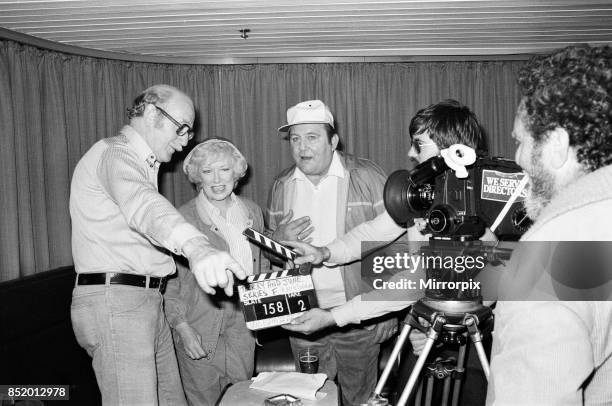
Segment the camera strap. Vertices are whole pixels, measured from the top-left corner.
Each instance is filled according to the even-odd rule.
[[[512,205],[520,195],[526,186],[528,179],[527,173],[525,174],[517,186],[515,190],[500,212],[490,228],[491,231],[494,232],[496,228],[497,228],[504,218]]]

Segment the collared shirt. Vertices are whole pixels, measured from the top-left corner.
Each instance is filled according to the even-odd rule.
[[[100,140],[85,154],[76,166],[71,183],[70,210],[72,222],[72,252],[77,273],[108,272],[122,272],[158,276],[165,276],[175,271],[174,260],[165,249],[177,254],[182,254],[182,246],[193,237],[206,237],[183,218],[169,201],[158,192],[157,180],[159,165],[152,151],[140,134],[132,127],[124,126],[118,136]]]
[[[359,225],[340,238],[327,245],[331,255],[329,261],[342,263],[352,261],[362,256],[361,247],[361,241],[392,241],[407,231],[406,241],[411,242],[418,242],[427,241],[428,237],[423,235],[418,226],[413,226],[406,229],[396,224],[386,211],[371,220]],[[416,291],[418,297],[410,297],[411,291],[405,293],[406,300],[381,300],[379,291],[374,290],[356,296],[342,305],[330,310],[337,325],[342,327],[347,324],[356,323],[396,311],[401,310],[412,304],[422,296],[421,291]]]
[[[345,177],[345,170],[336,151],[334,152],[330,166],[327,173],[317,185],[313,184],[297,166],[290,181],[296,182],[296,191],[292,205],[293,219],[309,215],[314,230],[310,237],[314,246],[323,246],[334,240],[337,236],[338,179]],[[320,307],[327,308],[339,305],[346,302],[343,282],[340,269],[336,267],[330,268],[325,266],[313,267],[312,277]]]
[[[246,227],[252,227],[253,221],[249,217],[248,210],[238,200],[233,193],[230,195],[231,203],[226,212],[225,218],[221,213],[220,209],[212,204],[207,198],[203,192],[200,192],[195,203],[204,209],[227,243],[232,257],[239,263],[248,275],[253,275],[253,266],[252,253],[249,241],[243,233]]]

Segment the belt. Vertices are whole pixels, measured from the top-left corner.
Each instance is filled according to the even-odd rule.
[[[165,289],[166,284],[168,277],[153,277],[142,275],[123,273],[83,273],[81,274],[77,274],[76,285],[106,285],[108,280],[108,284],[114,284],[134,286],[145,288],[159,289],[162,293]]]

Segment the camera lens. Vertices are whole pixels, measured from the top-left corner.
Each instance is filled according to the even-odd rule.
[[[430,206],[433,199],[433,190],[431,185],[427,184],[415,184],[411,178],[409,170],[399,170],[392,173],[387,180],[384,189],[383,195],[385,207],[388,213],[396,223],[409,226],[412,226],[415,218],[423,217],[424,213]]]
[[[409,187],[407,194],[408,198],[408,203],[411,208],[416,212],[423,210],[427,210],[431,205],[434,199],[434,192],[432,184],[423,184]]]

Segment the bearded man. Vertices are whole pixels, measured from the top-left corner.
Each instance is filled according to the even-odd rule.
[[[612,397],[612,306],[610,256],[593,241],[612,241],[612,226],[608,219],[612,209],[612,54],[611,47],[567,47],[550,55],[533,58],[520,72],[519,83],[523,96],[514,122],[513,138],[517,141],[516,161],[529,177],[526,204],[528,215],[535,222],[523,236],[502,285],[505,291],[497,305],[487,405],[579,405],[610,404]]]

